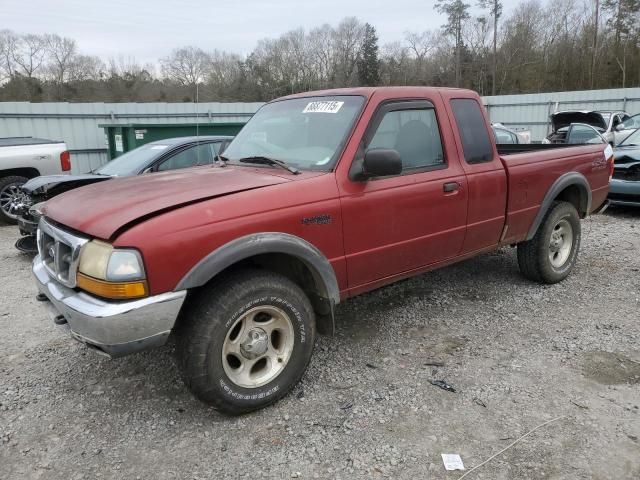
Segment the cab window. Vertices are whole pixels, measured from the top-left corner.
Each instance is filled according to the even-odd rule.
[[[417,170],[444,165],[444,155],[439,131],[434,109],[430,108],[418,109],[394,110],[385,113],[368,145],[368,149],[393,149],[398,152],[402,161],[403,173],[410,173]]]

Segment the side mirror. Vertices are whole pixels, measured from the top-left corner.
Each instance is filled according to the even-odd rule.
[[[621,122],[620,124],[616,125],[614,128],[615,131],[619,132],[623,130],[624,130],[624,126]]]
[[[380,176],[399,175],[402,171],[402,161],[399,153],[393,149],[387,149],[375,148],[366,151],[364,156],[362,176],[366,178]]]
[[[153,168],[154,167],[149,167],[145,169],[142,172],[142,174],[151,173]]]

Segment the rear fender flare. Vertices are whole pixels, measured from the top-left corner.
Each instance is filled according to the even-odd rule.
[[[562,191],[571,186],[576,186],[581,191],[580,200],[580,205],[578,209],[580,217],[585,217],[591,212],[592,196],[591,188],[586,178],[581,173],[575,172],[568,172],[559,177],[550,188],[544,197],[537,215],[527,234],[526,240],[531,240],[535,235],[549,209],[554,201]]]

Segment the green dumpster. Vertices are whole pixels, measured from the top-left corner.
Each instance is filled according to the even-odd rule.
[[[235,136],[245,124],[241,122],[232,123],[212,123],[200,124],[192,123],[170,124],[102,124],[98,127],[105,129],[106,142],[108,146],[108,154],[110,160],[120,155],[147,143],[168,138],[201,135],[226,135]]]

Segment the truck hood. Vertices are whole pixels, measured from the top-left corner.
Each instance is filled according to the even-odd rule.
[[[107,240],[128,226],[157,214],[176,209],[197,202],[217,197],[291,181],[289,179],[274,175],[271,169],[203,167],[193,169],[123,178],[115,178],[109,181],[71,190],[46,202],[43,213],[49,219],[87,235]],[[297,179],[310,174],[303,174],[292,177]]]
[[[65,191],[82,186],[111,179],[110,176],[91,174],[82,174],[80,175],[53,175],[41,176],[31,179],[22,186],[22,190],[31,195],[40,195],[47,197],[54,196]]]
[[[563,111],[550,114],[553,130],[555,132],[574,123],[580,123],[587,124],[600,129],[605,130],[607,129],[607,124],[601,114],[597,112],[587,111]]]

